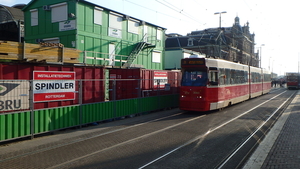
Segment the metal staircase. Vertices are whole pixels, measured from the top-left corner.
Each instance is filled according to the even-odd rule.
[[[138,43],[137,44],[130,54],[127,59],[127,61],[128,62],[124,63],[123,68],[130,68],[132,64],[139,55],[139,54],[143,49],[150,48],[154,48],[155,46],[155,45],[144,41],[144,37],[147,35],[144,35],[143,40]]]

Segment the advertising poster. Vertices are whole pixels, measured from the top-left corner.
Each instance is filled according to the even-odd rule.
[[[44,71],[34,71],[33,91],[34,97],[34,102],[40,102],[55,101],[70,100],[74,100],[75,98],[75,72],[66,72]]]
[[[165,84],[169,83],[168,82],[168,79],[167,72],[155,71],[154,74],[154,89],[163,89],[165,88]]]
[[[20,110],[29,109],[29,95],[30,83],[27,81],[18,81],[0,80],[0,113],[6,111],[11,111]]]

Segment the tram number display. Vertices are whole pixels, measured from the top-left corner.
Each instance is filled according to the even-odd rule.
[[[194,60],[190,59],[183,59],[181,63],[183,65],[205,65],[205,60],[203,59],[199,60],[199,59],[196,60],[192,59]]]

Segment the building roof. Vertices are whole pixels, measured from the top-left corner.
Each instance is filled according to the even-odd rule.
[[[19,21],[17,20],[24,21],[24,15],[22,10],[17,8],[9,7],[8,6],[0,5],[0,23],[4,23],[14,21]]]
[[[189,40],[193,41],[193,45],[191,46],[200,46],[211,45],[215,45],[217,44],[218,34],[197,34],[195,35],[191,35],[176,37],[169,37],[166,39],[165,46],[167,48],[177,48],[186,47],[189,45],[187,44]],[[223,42],[226,42],[226,38],[223,34],[220,36]]]

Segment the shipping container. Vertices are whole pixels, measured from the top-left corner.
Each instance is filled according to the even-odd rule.
[[[142,97],[152,96],[174,94],[178,94],[179,90],[181,75],[181,71],[161,70],[137,69],[110,69],[109,72],[110,84],[109,82],[110,90],[110,94],[109,100],[116,100],[133,98]]]
[[[141,69],[110,69],[109,72],[109,77],[110,81],[109,86],[110,90],[109,97],[110,100],[119,100],[124,99],[135,98],[139,97],[139,85],[141,77]]]
[[[58,101],[38,102],[34,102],[34,109],[40,109],[45,108],[65,106],[79,104],[79,91],[80,90],[79,86],[82,86],[82,96],[80,96],[80,99],[82,99],[82,104],[88,103],[101,102],[105,100],[104,91],[104,84],[105,86],[104,79],[104,67],[86,66],[62,65],[57,65],[53,64],[49,65],[43,65],[28,63],[16,64],[18,63],[0,63],[0,80],[28,80],[28,83],[33,80],[33,71],[50,72],[75,72],[75,99],[73,100]],[[31,85],[26,85],[28,89],[22,89],[29,91],[29,86]],[[6,98],[0,95],[0,97],[2,100]],[[82,85],[79,84],[82,83]]]

